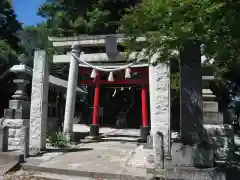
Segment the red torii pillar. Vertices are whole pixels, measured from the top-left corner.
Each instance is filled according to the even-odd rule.
[[[95,85],[94,98],[93,115],[92,124],[90,126],[90,136],[91,136],[95,137],[99,135],[99,109],[100,93],[100,74],[98,71],[95,81]]]
[[[140,128],[140,134],[141,140],[145,141],[145,142],[147,141],[147,137],[150,133],[150,128],[148,118],[148,105],[147,101],[148,97],[147,92],[147,84],[145,83],[142,84],[141,95],[141,99],[142,115],[142,126]],[[142,78],[143,82],[147,82],[144,80],[147,78],[147,74],[145,73],[141,73],[140,76]]]

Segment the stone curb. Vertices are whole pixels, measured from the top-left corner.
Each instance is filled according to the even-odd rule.
[[[116,174],[110,172],[110,173],[92,172],[81,170],[72,170],[66,169],[50,168],[38,166],[27,164],[23,164],[21,165],[23,170],[32,171],[36,171],[41,172],[58,174],[65,175],[74,176],[78,176],[94,178],[111,179],[115,179],[126,180],[130,179],[145,180],[149,178],[147,177],[146,177],[135,175],[130,175],[122,173]]]

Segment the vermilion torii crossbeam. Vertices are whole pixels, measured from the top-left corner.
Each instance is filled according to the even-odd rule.
[[[143,79],[128,79],[126,80],[117,80],[113,81],[103,80],[99,80],[99,84],[105,84],[120,85],[139,85],[146,84],[147,82],[147,80]],[[96,83],[96,81],[92,80],[80,80],[79,84],[80,82],[80,84],[89,85],[95,85]]]
[[[136,68],[131,68],[131,72],[137,72],[141,74],[148,74],[148,67],[134,67]],[[87,75],[85,74],[91,74],[92,68],[82,67],[80,67],[79,72],[79,73],[83,75],[83,74]],[[124,72],[124,70],[117,72],[118,73]]]

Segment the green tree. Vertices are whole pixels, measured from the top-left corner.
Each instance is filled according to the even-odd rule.
[[[163,58],[160,59],[164,61],[168,60],[174,50],[179,50],[187,40],[199,41],[203,45],[203,54],[207,56],[209,60],[213,58],[218,66],[222,66],[221,71],[226,67],[233,66],[239,62],[239,55],[240,41],[239,37],[240,29],[237,25],[240,6],[240,1],[228,1],[206,0],[202,1],[194,0],[143,0],[138,6],[129,9],[129,13],[122,20],[122,25],[121,29],[127,36],[136,37],[142,35],[146,35],[148,44],[144,45],[152,51],[157,51],[161,53]]]
[[[136,4],[137,0],[90,0],[86,1],[70,0],[48,0],[39,8],[39,15],[47,19],[47,25],[50,30],[50,34],[56,36],[71,36],[83,34],[103,34],[116,33],[117,29],[118,29],[119,21],[126,12],[124,11],[128,8]]]
[[[116,33],[119,26],[119,22],[124,14],[126,13],[127,8],[135,5],[139,0],[90,0],[86,1],[72,0],[46,0],[44,4],[39,8],[38,14],[46,19],[45,27],[47,28],[47,31],[44,31],[44,35],[51,36],[77,36],[83,34],[105,34]],[[64,79],[67,79],[68,64],[51,64],[51,72],[55,75]],[[48,47],[48,52],[53,53],[65,53],[66,50],[62,49],[54,49],[48,46],[44,48]],[[38,25],[34,30],[42,29]],[[41,34],[42,30],[39,30]]]
[[[23,52],[23,49],[20,44],[20,40],[18,37],[18,33],[21,29],[21,24],[16,20],[16,16],[13,9],[9,3],[8,1],[2,0],[4,1],[0,1],[0,58],[1,66],[4,70],[7,66],[12,65],[16,63],[17,57],[18,54]]]
[[[174,50],[180,50],[186,41],[195,41],[202,45],[202,54],[206,56],[208,61],[214,59],[214,62],[212,66],[217,79],[212,86],[214,93],[218,96],[218,99],[227,99],[226,97],[222,98],[222,96],[226,96],[227,93],[218,93],[229,87],[227,81],[229,80],[240,85],[240,74],[239,70],[240,64],[240,28],[238,24],[240,8],[240,1],[212,0],[144,0],[136,6],[128,10],[128,14],[124,16],[121,22],[121,30],[127,36],[133,38],[127,44],[131,51],[140,46],[146,48],[148,53],[160,53],[161,57],[159,61],[167,62],[174,54]],[[136,37],[144,35],[147,40],[144,44],[139,44],[135,41]],[[225,107],[227,100],[224,100]]]

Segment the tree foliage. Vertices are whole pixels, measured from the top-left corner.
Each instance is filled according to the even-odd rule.
[[[202,53],[207,59],[206,63],[214,59],[214,63],[212,65],[216,79],[211,86],[218,99],[225,99],[223,104],[226,106],[228,97],[230,93],[229,85],[229,81],[240,86],[240,31],[240,26],[238,26],[238,22],[240,13],[240,1],[236,0],[231,0],[229,1],[223,0],[144,0],[135,7],[129,9],[127,15],[125,15],[121,22],[121,30],[127,36],[132,38],[129,44],[129,48],[135,50],[133,49],[139,45],[135,42],[136,37],[144,35],[147,39],[147,42],[142,46],[145,48],[151,53],[160,53],[161,57],[159,60],[166,62],[172,57],[174,50],[180,50],[186,41],[198,41],[202,46]],[[221,93],[224,91],[229,93]]]
[[[66,36],[64,37],[73,36],[77,36],[83,34],[105,34],[116,33],[118,29],[120,20],[125,13],[127,8],[135,5],[139,0],[89,0],[85,1],[73,0],[46,0],[44,4],[39,8],[39,15],[46,19],[46,22],[43,23],[36,26],[28,27],[24,28],[23,33],[24,42],[24,46],[28,53],[32,55],[33,50],[37,48],[44,49],[50,54],[58,53],[59,54],[65,53],[66,50],[57,48],[55,49],[49,44],[48,40],[48,36]],[[52,74],[64,79],[67,79],[68,64],[51,64],[51,72]]]
[[[39,8],[39,15],[47,19],[47,25],[50,31],[50,34],[56,36],[71,36],[83,34],[103,34],[116,33],[119,25],[119,21],[125,13],[125,10],[130,7],[135,5],[137,2],[137,0],[90,0],[86,1],[72,0],[48,0]]]
[[[203,54],[207,56],[209,60],[214,58],[216,66],[221,67],[219,70],[224,71],[232,67],[239,63],[239,53],[240,43],[239,38],[240,30],[239,26],[237,26],[240,7],[240,1],[210,0],[205,0],[201,1],[195,0],[144,0],[136,7],[129,9],[129,14],[124,17],[122,21],[122,26],[121,30],[128,36],[135,37],[142,35],[147,36],[147,46],[153,51],[160,51],[162,55],[162,60],[168,60],[174,50],[179,50],[186,40],[196,40],[203,44]]]
[[[0,56],[1,66],[7,66],[7,64],[11,65],[15,63],[16,63],[17,54],[18,54],[24,51],[20,44],[20,40],[18,37],[18,33],[21,29],[21,24],[16,20],[16,16],[13,9],[9,3],[8,1],[0,1]]]

